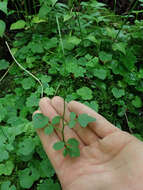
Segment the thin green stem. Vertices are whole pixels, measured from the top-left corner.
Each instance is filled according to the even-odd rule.
[[[12,52],[11,51],[11,50],[7,42],[8,41],[5,42],[10,53],[12,57],[18,66],[32,77],[40,84],[41,88],[41,97],[43,97],[43,86],[40,80],[35,76],[27,70],[19,63],[18,62],[15,58]]]
[[[4,74],[0,79],[0,84],[2,81],[8,73],[10,69],[11,69],[14,64],[15,63],[12,63]]]
[[[60,82],[56,89],[54,96],[56,96],[57,93],[61,85],[61,84]]]
[[[58,30],[59,35],[62,48],[63,56],[65,59],[64,45],[63,44],[61,32],[60,26],[57,14],[56,17],[56,19]],[[64,134],[65,124],[64,118],[65,114],[65,105],[66,107],[65,102],[65,96],[64,98],[64,109],[62,117],[62,133],[61,131],[62,135],[62,137],[64,144],[65,142],[65,138]]]
[[[133,134],[133,132],[129,125],[129,122],[126,112],[125,113],[126,120],[129,128],[130,133]]]
[[[56,16],[56,20],[58,28],[59,35],[62,48],[63,53],[63,57],[65,55],[63,43],[61,33],[59,22],[57,14]]]
[[[65,102],[65,97],[64,99],[64,109],[62,119],[62,134],[63,142],[65,142],[64,130],[65,128],[64,115],[65,117],[65,105],[66,107]]]

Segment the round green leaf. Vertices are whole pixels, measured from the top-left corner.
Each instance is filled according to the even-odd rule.
[[[142,101],[140,97],[138,96],[137,95],[133,101],[132,99],[132,105],[137,108],[143,107],[142,106]]]
[[[71,112],[70,115],[70,120],[74,120],[76,118],[76,114],[73,112]]]
[[[99,57],[101,61],[106,62],[113,60],[112,59],[112,55],[103,51],[102,51],[100,52],[99,53]]]
[[[70,120],[68,124],[69,128],[74,128],[76,124],[76,121],[74,120]]]
[[[83,127],[85,127],[91,122],[95,122],[96,120],[96,118],[94,118],[86,114],[81,114],[78,116],[78,120],[79,124]]]
[[[82,97],[83,100],[89,100],[93,98],[92,94],[92,90],[87,87],[83,87],[81,88],[76,91],[78,95]]]
[[[63,146],[65,145],[63,141],[58,141],[60,142],[56,142],[53,146],[54,149],[56,150],[60,150],[65,147]]]
[[[95,69],[94,72],[94,76],[95,76],[100,79],[103,80],[105,79],[107,75],[107,71],[104,69]]]
[[[52,123],[54,125],[59,124],[61,119],[61,117],[59,116],[55,116],[52,120],[51,124]]]
[[[47,125],[49,126],[44,129],[44,133],[49,135],[53,133],[54,129],[52,125]]]
[[[46,126],[49,122],[49,118],[40,113],[38,113],[34,115],[33,118],[33,122],[34,128],[38,129],[36,128],[42,128]]]
[[[112,92],[115,98],[119,98],[125,95],[125,90],[123,89],[112,88]]]

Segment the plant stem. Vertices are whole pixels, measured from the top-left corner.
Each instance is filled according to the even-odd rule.
[[[65,112],[65,98],[64,101],[64,109],[62,119],[62,134],[63,142],[65,142],[64,130],[65,126],[64,120]]]
[[[59,22],[57,14],[56,16],[56,20],[58,28],[59,35],[62,48],[63,53],[63,57],[65,55],[63,43],[61,33]]]
[[[15,58],[11,51],[11,50],[7,42],[8,41],[5,42],[10,53],[12,57],[18,66],[32,77],[40,84],[41,88],[41,99],[43,96],[43,86],[40,80],[35,76],[27,70],[19,63],[18,62]]]
[[[13,62],[9,67],[8,69],[0,79],[0,84],[2,81],[8,73],[10,69],[11,69],[14,64]]]
[[[129,122],[126,112],[125,113],[126,120],[129,128],[130,133],[133,134],[133,132],[131,128],[130,129],[128,122],[129,124]]]

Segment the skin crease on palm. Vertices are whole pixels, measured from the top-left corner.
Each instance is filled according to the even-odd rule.
[[[65,121],[68,121],[69,119],[70,112],[75,112],[76,115],[84,113],[96,118],[96,122],[90,123],[89,127],[83,128],[77,124],[74,129],[71,129],[66,126],[64,132],[65,136],[65,140],[72,138],[76,138],[80,143],[80,151],[81,155],[77,158],[63,157],[62,151],[55,151],[53,148],[53,144],[58,141],[62,139],[60,130],[56,130],[53,134],[49,135],[44,134],[44,130],[39,128],[37,132],[43,145],[44,149],[52,163],[60,181],[63,190],[131,190],[142,190],[143,188],[143,168],[143,143],[133,136],[127,133],[122,131],[113,125],[100,115],[93,110],[86,106],[80,103],[75,101],[71,101],[70,103],[66,103],[65,117]],[[50,118],[50,120],[57,115],[63,115],[64,106],[63,99],[57,96],[51,99],[47,98],[42,98],[39,103],[40,109],[35,112],[34,114],[39,112]],[[57,127],[62,129],[62,121]]]

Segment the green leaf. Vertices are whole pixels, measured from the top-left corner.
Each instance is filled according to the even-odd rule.
[[[96,120],[96,118],[94,118],[86,114],[81,114],[78,116],[78,120],[79,124],[83,127],[86,127],[89,123],[97,121]]]
[[[47,157],[48,156],[44,153],[46,152],[43,152],[44,154],[43,160],[39,162],[41,163],[38,165],[40,165],[40,169],[41,177],[46,177],[47,178],[48,177],[49,178],[54,176],[55,172],[53,167],[51,163]],[[41,157],[41,154],[40,155]]]
[[[80,155],[79,144],[78,140],[74,139],[76,138],[71,138],[69,139],[68,139],[67,143],[67,147],[64,149],[63,154],[64,156],[69,155],[71,157],[79,157]]]
[[[67,144],[72,145],[69,147],[78,147],[79,145],[79,141],[74,138],[70,138],[69,140],[68,138]]]
[[[52,48],[56,48],[58,43],[58,39],[55,37],[53,37],[53,38],[45,40],[45,42],[43,42],[44,47],[47,51],[48,50]]]
[[[3,37],[4,31],[5,33],[6,26],[5,22],[2,20],[0,20],[0,37]]]
[[[11,175],[12,172],[14,168],[14,165],[12,161],[9,160],[4,163],[6,164],[0,164],[0,175],[4,174],[5,175]]]
[[[58,0],[50,0],[52,4],[52,6],[54,6]]]
[[[70,120],[68,124],[69,128],[74,128],[76,124],[76,121],[74,120]]]
[[[76,118],[76,114],[73,112],[71,112],[70,115],[70,120],[74,120]]]
[[[19,174],[20,186],[23,188],[29,189],[33,184],[34,182],[33,175],[32,177],[30,168],[26,168],[23,170],[19,171]]]
[[[73,17],[73,13],[69,13],[71,14],[65,14],[63,15],[64,19],[64,22],[67,21]]]
[[[44,90],[44,94],[45,92],[47,96],[52,95],[54,95],[55,91],[53,87],[48,87]]]
[[[107,71],[104,69],[94,69],[94,76],[95,76],[100,79],[103,80],[105,80],[107,75]]]
[[[18,144],[18,148],[17,153],[22,154],[20,155],[25,155],[26,156],[32,153],[33,153],[34,149],[35,149],[35,145],[33,140],[31,139],[33,138],[28,137],[30,138],[25,139],[21,142]]]
[[[99,106],[97,102],[98,101],[91,101],[90,103],[88,102],[84,102],[84,104],[91,108],[97,112],[98,112],[99,108]]]
[[[45,2],[40,8],[39,11],[38,15],[40,19],[47,19],[47,16],[51,9],[50,7],[46,6]]]
[[[53,146],[53,147],[55,150],[59,150],[63,149],[65,145],[63,141],[58,141],[60,142],[56,142]]]
[[[141,108],[142,106],[142,101],[140,97],[139,96],[135,96],[135,98],[136,99],[132,100],[132,105],[137,108]]]
[[[137,60],[136,56],[134,55],[131,49],[128,49],[127,53],[125,54],[127,55],[121,55],[120,58],[121,63],[127,68],[125,69],[129,69],[127,70],[132,71],[134,69],[135,65],[135,64]]]
[[[6,151],[4,147],[0,147],[0,156],[1,154],[0,158],[0,162],[1,162],[8,159],[9,157],[9,152],[8,154],[7,149]]]
[[[125,90],[123,89],[112,88],[112,92],[115,98],[119,98],[125,95]]]
[[[47,179],[43,182],[41,182],[43,183],[38,185],[38,189],[36,190],[61,190],[60,184],[56,183],[54,183],[54,181],[50,178],[51,179]]]
[[[55,116],[52,120],[51,124],[54,125],[59,124],[61,119],[61,117],[59,116]]]
[[[53,133],[54,129],[52,125],[47,125],[49,126],[44,129],[44,133],[49,135]]]
[[[21,81],[22,86],[25,90],[30,89],[35,85],[35,82],[32,78],[28,77],[30,78],[26,78]]]
[[[2,1],[4,2],[0,2],[0,10],[3,11],[6,15],[7,13],[7,5],[8,1]]]
[[[126,49],[125,49],[127,44],[123,42],[118,42],[120,43],[114,43],[112,46],[113,50],[116,51],[118,50],[119,51],[123,53],[124,54],[126,54]]]
[[[12,25],[11,23],[10,30],[14,30],[21,29],[25,28],[26,22],[23,20],[19,20],[14,23]]]
[[[40,113],[38,113],[34,115],[33,118],[33,125],[35,129],[42,128],[46,126],[46,124],[47,126],[49,122],[49,118]]]
[[[9,66],[9,61],[8,63],[5,59],[1,59],[0,62],[0,70],[7,69]]]
[[[11,185],[11,182],[10,181],[6,181],[2,183],[1,186],[1,190],[16,190],[16,189],[15,185]]]
[[[31,93],[31,95],[27,98],[26,105],[27,107],[31,107],[38,106],[39,101],[39,97],[38,99],[37,94],[33,93]]]
[[[76,91],[79,96],[82,96],[80,97],[84,100],[89,100],[93,98],[92,94],[92,90],[87,87],[83,87],[81,88]]]
[[[128,125],[131,129],[135,129],[136,127],[135,126],[132,122],[128,121]]]
[[[70,36],[67,38],[67,42],[73,44],[74,45],[78,45],[81,41],[81,39],[80,39],[75,36]]]
[[[104,63],[107,62],[111,61],[112,59],[112,55],[103,51],[101,51],[100,53],[99,51],[99,56],[100,60],[104,62]]]

